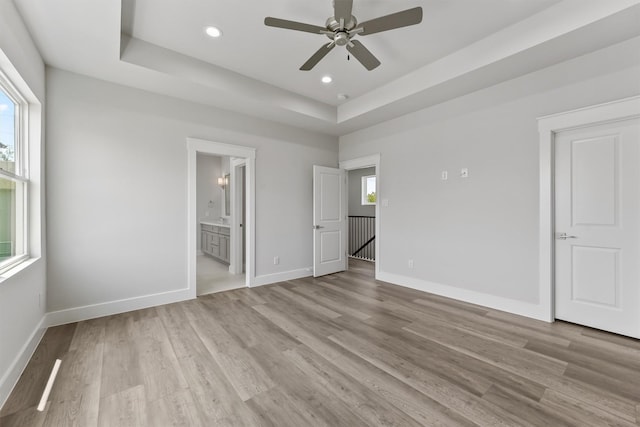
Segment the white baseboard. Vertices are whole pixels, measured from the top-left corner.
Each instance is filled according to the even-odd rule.
[[[17,383],[22,373],[26,367],[46,331],[45,316],[43,317],[34,330],[29,338],[25,343],[5,374],[0,380],[0,409],[3,407],[11,392]]]
[[[193,298],[192,293],[188,288],[161,293],[96,304],[50,312],[45,315],[45,325],[49,327],[121,313],[187,300]]]
[[[256,276],[251,282],[251,287],[260,286],[274,283],[306,277],[312,276],[312,268],[302,268],[304,269],[299,269],[276,273],[266,275]]]
[[[376,279],[398,285],[458,300],[535,319],[549,322],[548,311],[541,305],[505,298],[447,285],[380,271]]]

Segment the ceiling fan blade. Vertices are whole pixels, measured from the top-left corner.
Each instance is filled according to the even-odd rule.
[[[342,30],[346,24],[347,25],[351,19],[352,13],[353,0],[334,0],[334,15],[335,19],[340,25]]]
[[[303,71],[308,71],[312,69],[318,63],[335,47],[335,42],[329,42],[321,47],[318,51],[311,56],[299,69]]]
[[[417,24],[422,21],[423,13],[421,7],[417,7],[377,18],[359,24],[358,27],[362,27],[363,31],[359,34],[363,36],[403,27]]]
[[[346,47],[349,52],[366,68],[370,71],[374,69],[380,65],[380,61],[360,42],[357,40],[351,40],[349,44],[348,43]]]
[[[324,27],[308,24],[293,21],[270,17],[266,17],[264,20],[264,24],[268,26],[286,29],[288,29],[306,32],[318,34],[323,34],[327,33],[327,29]]]

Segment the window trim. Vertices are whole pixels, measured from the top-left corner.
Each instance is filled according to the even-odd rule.
[[[366,206],[372,206],[376,205],[376,202],[369,202],[367,199],[367,179],[372,178],[376,179],[376,194],[377,192],[377,181],[375,173],[374,175],[370,175],[362,176],[361,179],[361,205]]]
[[[25,98],[7,76],[0,69],[0,88],[5,94],[14,104],[14,112],[15,120],[14,133],[15,173],[0,168],[0,177],[23,185],[21,193],[22,212],[21,217],[22,228],[21,233],[21,253],[0,262],[0,274],[4,274],[30,258],[29,233],[29,199],[30,190],[29,169],[28,167],[29,163],[28,156],[29,152],[28,131],[29,104]],[[20,231],[16,230],[16,237]]]

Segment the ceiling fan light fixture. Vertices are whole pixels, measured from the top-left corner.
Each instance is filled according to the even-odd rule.
[[[213,38],[217,38],[222,36],[222,31],[218,28],[214,26],[207,26],[205,29],[205,33],[209,36]]]
[[[331,83],[333,80],[331,76],[327,75],[326,75],[321,78],[322,83],[327,84]]]

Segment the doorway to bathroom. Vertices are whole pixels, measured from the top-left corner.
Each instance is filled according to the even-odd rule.
[[[255,187],[253,173],[255,162],[255,149],[192,138],[188,138],[189,161],[188,168],[188,252],[189,264],[188,280],[190,292],[195,296],[235,289],[251,285],[254,276],[253,259],[255,235],[254,231],[254,215]]]
[[[244,193],[241,174],[235,174],[231,177],[232,160],[230,156],[221,156],[204,153],[197,153],[196,180],[197,229],[200,231],[196,233],[197,244],[196,281],[197,295],[201,295],[239,288],[245,285],[244,269],[235,267],[236,263],[242,267],[244,256],[243,235],[238,236],[237,242],[239,261],[231,264],[231,240],[238,232],[242,233],[243,217],[241,213],[236,219],[238,209],[242,211],[243,203],[232,209],[231,197],[232,187],[240,195],[239,200]]]

